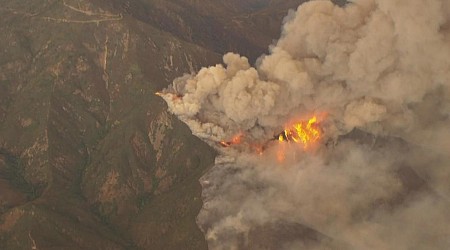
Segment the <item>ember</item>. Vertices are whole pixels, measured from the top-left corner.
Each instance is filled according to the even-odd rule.
[[[233,145],[240,144],[242,140],[243,134],[241,133],[236,135],[229,141],[223,141],[219,142],[220,145],[224,147],[228,147]]]

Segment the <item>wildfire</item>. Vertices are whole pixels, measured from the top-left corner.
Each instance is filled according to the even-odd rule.
[[[273,138],[263,142],[252,141],[250,138],[244,138],[245,134],[242,132],[234,136],[229,140],[220,141],[218,144],[226,148],[239,145],[242,149],[246,148],[257,154],[262,155],[266,148],[274,141],[278,141],[279,145],[277,146],[276,157],[279,163],[296,156],[295,150],[290,150],[291,146],[289,144],[281,142],[291,142],[302,146],[304,150],[309,150],[314,148],[313,146],[321,137],[322,131],[319,126],[319,119],[315,116],[314,116],[308,120],[297,121],[286,126],[284,130]]]
[[[321,132],[318,119],[316,116],[314,116],[308,120],[291,123],[285,128],[283,132],[275,136],[273,140],[278,140],[280,143],[277,150],[276,155],[277,160],[281,163],[286,160],[286,158],[295,157],[295,152],[289,151],[288,149],[288,145],[281,142],[291,142],[302,145],[305,150],[312,146],[316,142],[321,138]]]
[[[167,95],[172,97],[172,101],[174,101],[179,100],[183,98],[183,95],[179,94],[168,94],[160,92],[156,92],[155,95],[158,96],[162,97],[167,96]]]
[[[243,134],[241,133],[236,135],[229,141],[221,141],[220,144],[221,145],[224,147],[228,147],[233,145],[240,144],[242,140]]]
[[[307,121],[303,121],[297,122],[291,125],[278,135],[278,141],[282,142],[286,141],[304,144],[303,145],[305,149],[311,144],[315,142],[320,139],[321,132],[318,126],[318,121],[316,115]]]

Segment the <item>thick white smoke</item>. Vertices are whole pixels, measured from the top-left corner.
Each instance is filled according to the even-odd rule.
[[[326,113],[321,123],[324,135],[316,150],[306,152],[296,145],[285,143],[271,143],[262,154],[225,149],[222,155],[232,155],[235,159],[226,163],[218,163],[202,178],[204,206],[197,219],[212,249],[450,249],[450,54],[450,2],[446,0],[355,0],[343,7],[335,6],[329,1],[313,1],[305,3],[286,17],[282,37],[270,50],[270,54],[260,58],[255,67],[251,67],[247,59],[231,52],[223,57],[225,66],[219,65],[201,69],[197,75],[187,75],[174,81],[162,94],[172,112],[189,125],[193,133],[211,143],[227,140],[241,132],[247,141],[266,141],[283,128],[284,124],[294,118]],[[276,152],[282,150],[288,156],[282,164],[276,160]]]

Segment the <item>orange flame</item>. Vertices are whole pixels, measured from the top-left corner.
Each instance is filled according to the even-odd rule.
[[[291,142],[302,145],[305,151],[321,138],[321,131],[319,125],[318,117],[314,116],[308,120],[291,123],[287,125],[283,132],[279,134],[275,137],[280,143],[280,144],[276,153],[276,157],[279,163],[283,163],[287,158],[295,157],[295,151],[293,155],[289,152],[285,150],[287,150],[288,145],[281,142]]]
[[[280,161],[280,163],[284,161],[286,157],[285,150],[286,149],[279,149],[276,154],[276,156],[279,163]]]
[[[280,142],[286,141],[290,141],[303,144],[304,148],[306,148],[313,143],[320,139],[321,132],[318,126],[318,121],[316,115],[307,121],[303,121],[297,122],[287,128],[277,137]]]
[[[240,144],[242,140],[243,134],[241,133],[236,135],[229,141],[223,141],[219,142],[221,146],[226,147],[232,146],[233,145]]]

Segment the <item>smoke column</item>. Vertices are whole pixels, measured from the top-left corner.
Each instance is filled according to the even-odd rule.
[[[202,179],[204,205],[197,219],[211,249],[450,249],[450,2],[446,0],[354,0],[342,8],[328,1],[311,1],[303,4],[285,18],[281,38],[270,49],[270,53],[259,58],[253,68],[246,58],[233,53],[224,54],[223,64],[201,69],[196,75],[186,75],[178,79],[160,94],[168,104],[169,109],[190,127],[194,134],[217,148],[221,153],[214,166]],[[294,119],[302,119],[313,115],[320,115],[323,134],[314,150],[306,150],[294,144],[273,142],[266,145],[263,152],[256,153],[247,145],[268,141]],[[229,140],[237,134],[242,134],[246,144],[226,148],[217,147],[217,142]],[[275,155],[281,150],[287,156],[281,163]]]

